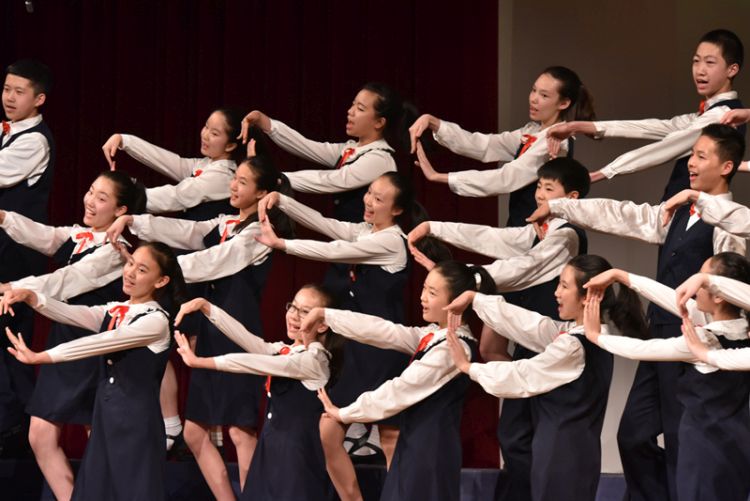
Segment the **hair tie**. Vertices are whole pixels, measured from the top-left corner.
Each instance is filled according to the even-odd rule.
[[[479,290],[481,286],[482,282],[482,278],[480,274],[481,273],[475,272],[474,275],[476,287],[476,290]]]
[[[137,178],[133,177],[130,178],[131,181],[134,185],[137,184]]]

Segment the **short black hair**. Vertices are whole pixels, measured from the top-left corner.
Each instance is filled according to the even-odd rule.
[[[722,56],[728,65],[737,64],[741,69],[744,61],[744,47],[739,37],[732,31],[724,29],[715,29],[703,35],[698,44],[705,42],[711,43],[721,48]]]
[[[560,157],[551,160],[545,163],[538,169],[537,174],[539,179],[548,179],[560,182],[567,194],[573,191],[577,191],[580,198],[584,198],[588,193],[590,189],[590,176],[587,168],[576,160],[568,157]]]
[[[10,74],[25,78],[29,80],[36,95],[43,94],[49,94],[53,83],[52,74],[48,66],[34,59],[22,59],[8,66],[6,70],[6,75]]]
[[[714,123],[703,128],[701,132],[701,136],[706,136],[713,140],[716,145],[717,154],[722,162],[731,161],[733,165],[732,171],[726,176],[728,184],[737,171],[744,155],[745,149],[745,140],[743,135],[736,129],[728,125]]]

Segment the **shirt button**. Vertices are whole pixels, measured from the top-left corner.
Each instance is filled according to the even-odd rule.
[[[109,379],[109,383],[112,384],[114,383],[114,377],[110,377]]]
[[[111,366],[112,364],[113,366],[113,361],[111,359],[107,359],[107,364]]]
[[[270,419],[272,418],[272,413],[270,412],[267,414],[267,418]]]

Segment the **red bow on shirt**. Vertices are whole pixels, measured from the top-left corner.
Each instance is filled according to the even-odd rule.
[[[518,157],[519,157],[529,149],[537,139],[537,137],[532,135],[526,134],[525,133],[522,137],[522,141],[524,144],[518,155]]]
[[[235,225],[241,222],[240,221],[239,219],[230,219],[232,220],[227,220],[225,223],[224,232],[223,230],[221,238],[219,243],[223,243],[227,238],[230,224]]]
[[[706,101],[704,100],[700,102],[698,110],[698,116],[702,115],[705,111],[706,105]]]
[[[3,135],[9,135],[11,131],[10,123],[4,120],[2,122],[2,131]]]
[[[122,320],[129,310],[129,306],[125,305],[117,305],[108,311],[111,317],[107,330],[112,330],[118,326],[119,326]]]
[[[415,358],[418,353],[424,350],[434,337],[434,333],[430,332],[421,338],[417,348],[411,358],[409,364],[413,362]]]
[[[336,166],[336,168],[341,168],[349,157],[354,154],[355,150],[354,148],[349,148],[345,149],[340,158]]]
[[[691,204],[689,212],[690,216],[697,215],[700,219],[700,212],[698,212],[696,208],[695,203]]]
[[[272,378],[273,377],[269,375],[266,379],[265,385],[265,389],[267,393],[270,397],[270,393]],[[291,349],[287,346],[283,346],[278,353],[278,355],[288,355],[291,351]]]
[[[75,238],[79,243],[78,247],[75,249],[74,254],[77,254],[83,251],[88,241],[89,242],[93,242],[94,238],[93,233],[89,231],[84,232],[76,233]]]
[[[197,169],[193,174],[192,176],[195,177],[197,177],[201,175],[203,171],[201,170],[203,169]]]

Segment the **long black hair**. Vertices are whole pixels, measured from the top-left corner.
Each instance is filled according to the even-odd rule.
[[[154,298],[167,312],[172,319],[176,313],[179,307],[186,299],[186,286],[182,271],[174,252],[170,247],[163,243],[159,242],[143,242],[139,247],[145,247],[149,249],[160,270],[161,275],[169,277],[169,282],[163,287],[156,289],[154,293]]]
[[[484,267],[480,266],[468,266],[462,263],[452,260],[438,262],[433,270],[441,275],[445,280],[447,284],[449,293],[449,301],[452,301],[464,292],[468,290],[476,291],[485,294],[492,294],[496,292],[496,283]],[[462,320],[466,322],[477,316],[470,305],[462,315]]]
[[[343,365],[346,339],[329,328],[318,336],[326,335],[323,344],[324,348],[330,353],[331,357],[329,363],[330,376],[326,387],[330,387],[335,383],[339,376]],[[335,308],[337,304],[336,298],[332,291],[325,286],[314,283],[309,283],[301,286],[300,291],[306,289],[311,290],[317,294],[321,299],[321,307],[328,308]]]
[[[600,306],[600,312],[603,320],[605,314],[621,333],[630,337],[646,339],[648,328],[639,295],[628,287],[620,286],[616,295],[614,291],[614,286],[610,286],[606,288]],[[612,268],[611,264],[602,256],[587,254],[574,257],[567,263],[575,270],[575,281],[579,296],[586,297],[587,291],[583,287],[592,277]]]
[[[225,131],[228,136],[228,144],[236,146],[230,153],[230,159],[234,161],[239,165],[247,156],[246,147],[238,137],[241,131],[242,120],[246,114],[235,108],[218,108],[211,113],[219,113],[224,117],[225,123]],[[266,155],[268,151],[264,136],[257,127],[251,127],[248,132],[248,141],[253,138],[256,142],[255,147],[257,155]]]
[[[408,150],[410,143],[408,130],[418,116],[418,112],[415,106],[408,101],[403,100],[399,93],[387,85],[379,82],[368,82],[361,88],[378,95],[374,107],[377,118],[384,118],[386,122],[383,134],[384,139],[396,150],[404,149]]]
[[[135,178],[130,176],[122,171],[118,171],[107,170],[101,172],[98,176],[110,180],[114,185],[117,206],[127,206],[126,214],[141,214],[145,212],[147,199],[145,186]]]
[[[293,194],[290,183],[287,177],[276,168],[269,157],[264,155],[258,155],[244,159],[238,167],[245,165],[249,168],[253,175],[258,190],[264,190],[270,193],[275,191],[288,196],[292,196]],[[292,220],[277,207],[273,207],[268,212],[268,216],[272,224],[277,235],[282,238],[289,238],[293,237],[294,226]],[[234,227],[234,233],[238,233],[249,224],[258,221],[258,213],[256,212]]]

